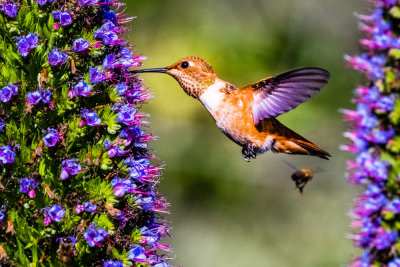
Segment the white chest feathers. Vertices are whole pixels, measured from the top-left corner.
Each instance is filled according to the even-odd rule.
[[[223,81],[219,79],[216,79],[214,83],[215,84],[210,85],[201,95],[199,99],[202,103],[213,116],[215,112],[215,111],[219,109],[220,105],[222,104],[225,97],[225,93],[222,89],[226,87],[226,82]]]

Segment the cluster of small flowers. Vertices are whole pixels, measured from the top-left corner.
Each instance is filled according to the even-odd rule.
[[[113,219],[120,221],[119,228],[109,231],[98,226],[94,221],[90,223],[83,235],[84,239],[89,247],[104,247],[103,243],[114,244],[113,237],[115,232],[122,233],[128,222],[130,218],[142,216],[146,218],[136,226],[142,239],[125,243],[124,247],[128,252],[130,260],[139,264],[160,267],[169,267],[168,259],[158,255],[160,249],[168,252],[170,247],[159,243],[162,238],[168,236],[168,227],[164,221],[158,218],[157,212],[167,212],[168,203],[158,194],[156,186],[160,173],[159,166],[153,166],[150,162],[151,156],[147,150],[147,141],[153,137],[140,129],[144,122],[145,115],[139,113],[134,105],[150,97],[138,78],[130,73],[129,68],[139,67],[145,57],[133,54],[128,45],[119,35],[125,31],[121,24],[129,21],[122,12],[116,14],[110,7],[123,5],[114,1],[84,0],[74,1],[68,4],[59,4],[53,0],[34,0],[44,9],[50,10],[52,2],[60,9],[52,12],[53,19],[63,26],[72,27],[82,14],[76,14],[88,6],[99,6],[98,11],[102,18],[102,24],[94,32],[95,41],[78,38],[68,39],[69,44],[57,47],[46,53],[48,64],[52,72],[52,76],[62,76],[58,72],[68,68],[67,60],[85,61],[88,66],[88,70],[81,66],[68,83],[69,87],[68,98],[80,101],[83,106],[89,103],[85,99],[101,93],[109,93],[105,88],[111,88],[117,97],[111,107],[119,133],[100,141],[107,159],[113,158],[114,168],[112,179],[105,179],[112,187],[115,197],[124,204],[129,198],[135,205],[125,205]],[[56,179],[61,179],[63,184],[69,184],[67,179],[74,180],[80,172],[90,173],[92,166],[79,159],[77,155],[65,155],[57,162],[60,172]],[[109,120],[104,119],[101,106],[94,108],[78,108],[82,119],[78,126],[88,131],[108,126]],[[59,202],[41,209],[44,225],[51,227],[52,222],[58,223],[70,216],[71,202]],[[50,88],[45,82],[44,87],[26,94],[26,103],[40,108],[39,102],[47,104],[57,100],[59,88]],[[19,54],[28,61],[32,55],[32,48],[37,50],[47,42],[43,37],[30,33],[28,35],[19,37],[17,44]],[[40,138],[46,147],[46,151],[51,151],[55,155],[60,145],[53,149],[63,137],[60,126],[53,125],[40,129],[42,134]],[[79,201],[74,202],[75,216],[82,213],[85,217],[91,213],[102,214],[107,212],[100,203],[78,196]],[[21,194],[28,193],[29,198],[35,197],[35,189],[44,185],[41,181],[31,177],[19,179]],[[16,155],[9,145],[0,147],[0,165],[13,163]],[[11,101],[13,95],[18,95],[18,87],[11,83],[0,90],[0,101],[5,102]],[[17,17],[19,5],[9,1],[1,6],[0,11],[12,18]],[[94,48],[106,52],[103,59],[91,61],[86,60]],[[106,258],[103,266],[123,266],[122,262]],[[0,212],[0,223],[8,215]],[[59,26],[56,22],[53,31],[57,31]],[[79,9],[72,8],[76,3],[80,5]],[[2,119],[3,125],[0,131],[7,126]],[[93,88],[102,88],[96,92],[92,91]],[[78,237],[70,236],[76,241]],[[102,52],[97,52],[99,58]],[[89,66],[94,64],[102,64],[95,66]],[[88,176],[84,179],[92,179]]]
[[[345,120],[351,123],[351,129],[343,134],[350,139],[351,144],[341,146],[342,150],[357,153],[356,159],[346,163],[349,170],[348,181],[354,184],[366,184],[366,189],[356,200],[351,214],[353,227],[358,229],[356,233],[350,235],[356,246],[364,250],[363,256],[354,259],[350,266],[357,267],[379,266],[400,267],[399,251],[396,244],[399,240],[398,225],[400,217],[400,197],[398,193],[400,176],[399,170],[394,168],[393,163],[399,160],[398,152],[392,150],[395,138],[400,134],[398,124],[390,119],[395,111],[395,104],[400,102],[398,89],[391,83],[398,78],[398,58],[393,58],[394,53],[400,52],[400,38],[393,32],[394,23],[398,18],[392,18],[393,11],[400,8],[395,0],[374,0],[375,9],[371,15],[359,15],[361,30],[366,33],[366,38],[360,41],[369,52],[354,57],[346,56],[346,59],[353,68],[362,71],[370,81],[371,87],[358,86],[354,101],[357,106],[356,110],[343,110]],[[389,77],[394,74],[393,78]]]

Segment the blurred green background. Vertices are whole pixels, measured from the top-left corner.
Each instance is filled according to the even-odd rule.
[[[345,127],[338,109],[352,107],[350,100],[356,84],[360,82],[358,73],[346,67],[343,54],[355,54],[359,51],[357,21],[353,13],[368,12],[365,0],[328,1],[314,0],[190,0],[154,0],[149,1],[127,1],[128,14],[137,17],[130,27],[129,39],[137,51],[149,57],[144,67],[164,67],[185,56],[200,56],[213,65],[219,77],[240,86],[301,66],[316,66],[328,69],[332,75],[330,83],[313,99],[279,118],[283,123],[331,153],[333,157],[328,161],[306,156],[291,156],[267,153],[248,163],[242,159],[240,147],[233,143],[221,133],[208,113],[201,104],[185,94],[173,78],[162,74],[145,74],[141,76],[155,96],[143,109],[151,115],[150,131],[158,136],[158,140],[151,143],[151,148],[165,165],[161,189],[171,204],[171,215],[165,216],[172,227],[170,240],[165,241],[172,245],[176,257],[172,264],[192,267],[203,266],[299,266],[345,266],[352,255],[360,254],[345,235],[350,232],[348,212],[358,188],[348,185],[344,177],[346,160],[353,156],[338,150],[339,145],[347,141],[341,137]],[[304,194],[300,195],[290,177],[293,171],[285,161],[298,167],[323,168],[323,172],[316,173],[314,180],[306,186]]]

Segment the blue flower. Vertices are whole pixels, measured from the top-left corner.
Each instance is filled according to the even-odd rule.
[[[123,263],[119,261],[114,261],[110,260],[105,262],[104,263],[103,267],[123,267]]]
[[[78,2],[80,5],[89,6],[96,5],[98,4],[100,0],[78,0]]]
[[[45,5],[47,2],[47,0],[36,0],[36,2],[40,5]]]
[[[60,139],[59,132],[55,129],[49,128],[45,131],[46,134],[43,138],[44,143],[47,147],[51,147],[55,146],[59,139]]]
[[[8,102],[11,98],[13,95],[17,95],[18,91],[18,87],[10,82],[8,86],[3,87],[0,91],[0,100],[3,102]]]
[[[102,38],[103,43],[107,45],[114,45],[118,40],[118,35],[115,33],[111,31],[109,32],[107,32],[103,33]]]
[[[15,154],[8,145],[5,145],[0,147],[0,165],[3,165],[9,163],[13,163],[15,159]]]
[[[86,232],[84,233],[84,237],[90,247],[97,246],[101,247],[101,243],[108,234],[104,229],[100,227],[98,229],[96,223],[91,223],[88,228]]]
[[[33,91],[35,92],[28,92],[26,96],[27,100],[28,103],[34,105],[38,104],[42,98],[42,94],[38,91]]]
[[[82,168],[80,164],[78,159],[68,159],[62,161],[62,170],[60,176],[61,179],[63,180],[67,179],[70,175],[75,175],[82,171]]]
[[[16,4],[12,2],[7,2],[9,3],[5,3],[1,8],[2,11],[8,16],[12,18],[16,17],[18,12],[18,8]]]
[[[22,55],[20,56],[26,57],[28,54],[30,49],[30,45],[28,41],[27,41],[25,37],[21,37],[18,43],[17,44],[18,48],[18,52]]]
[[[82,116],[85,120],[87,125],[92,126],[97,126],[101,125],[101,120],[98,116],[96,112],[90,112],[86,109],[83,109],[81,113]]]
[[[394,109],[394,102],[393,98],[392,98],[388,96],[384,96],[380,98],[376,104],[375,107],[376,108],[383,111],[390,111]]]
[[[29,50],[33,49],[33,48],[37,47],[38,41],[38,36],[34,35],[36,34],[29,33],[25,38],[26,40],[29,44]]]
[[[145,251],[143,247],[139,245],[134,245],[133,248],[128,251],[128,258],[137,262],[142,262],[148,257],[145,255]]]
[[[129,176],[134,179],[137,179],[147,174],[147,167],[151,166],[150,165],[150,163],[147,159],[143,159],[135,160],[132,158],[129,158],[125,159],[123,164],[128,166]]]
[[[76,95],[81,96],[86,96],[93,93],[91,91],[92,87],[93,86],[88,85],[84,80],[80,80],[74,87],[74,91]]]
[[[116,67],[117,61],[115,58],[116,57],[112,54],[107,55],[104,59],[102,65],[104,68],[113,69]]]
[[[59,49],[54,49],[49,53],[48,58],[48,60],[49,64],[54,66],[57,65],[63,65],[66,61],[68,57],[65,53],[60,52]]]
[[[62,209],[59,205],[53,205],[47,212],[51,220],[56,222],[60,222],[60,220],[64,217],[65,211],[66,210]]]
[[[3,221],[5,217],[5,214],[4,213],[0,211],[0,225],[3,224]]]
[[[117,93],[117,95],[124,95],[126,90],[128,89],[128,86],[124,83],[120,83],[116,85]]]
[[[60,15],[60,23],[62,26],[66,26],[71,24],[72,22],[72,18],[70,14],[66,12],[61,12]]]
[[[55,20],[60,20],[61,12],[62,11],[56,10],[58,11],[53,11],[52,14]]]
[[[392,245],[392,243],[397,241],[398,237],[397,231],[392,231],[390,230],[384,231],[382,228],[378,229],[378,233],[374,241],[373,242],[375,247],[379,250],[385,249],[386,248]]]
[[[91,202],[85,202],[84,205],[85,211],[90,212],[95,212],[97,208],[97,206],[92,204]]]
[[[389,262],[387,267],[400,267],[400,258],[394,258],[393,260]]]
[[[400,199],[398,198],[396,198],[394,199],[386,205],[387,210],[388,209],[395,214],[396,214],[400,213]]]
[[[116,120],[127,125],[128,125],[132,124],[135,120],[135,117],[136,109],[131,106],[130,104],[126,104],[121,107],[119,112],[118,112]]]
[[[95,68],[89,67],[90,77],[90,81],[92,84],[104,81],[108,77],[106,77],[105,73],[97,68]]]
[[[0,118],[0,132],[3,132],[5,128],[6,125],[3,119],[2,121]]]
[[[109,9],[103,13],[103,18],[108,20],[115,24],[117,23],[117,19],[114,11],[110,9]]]
[[[86,40],[82,38],[78,38],[80,39],[75,40],[73,44],[74,49],[76,52],[80,52],[88,49],[89,47],[89,42]]]
[[[29,191],[30,185],[30,179],[28,178],[23,178],[19,180],[20,184],[20,192],[23,193],[27,193]]]
[[[114,196],[121,197],[126,193],[131,192],[137,188],[136,184],[131,181],[133,180],[127,179],[121,179],[117,177],[116,176],[111,182],[114,192]]]

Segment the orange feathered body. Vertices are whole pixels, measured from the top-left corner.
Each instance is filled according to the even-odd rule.
[[[221,98],[220,104],[216,107],[206,107],[214,118],[218,127],[232,140],[236,143],[244,147],[251,145],[256,153],[262,153],[269,150],[278,153],[297,154],[317,156],[326,159],[329,154],[311,142],[282,124],[275,118],[262,119],[256,126],[253,121],[252,108],[254,100],[251,87],[238,89],[228,84],[223,88],[220,88]]]

